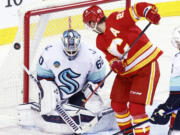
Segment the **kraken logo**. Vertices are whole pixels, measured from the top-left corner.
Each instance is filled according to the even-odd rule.
[[[79,83],[72,78],[76,78],[80,76],[81,75],[74,72],[69,68],[64,70],[58,75],[58,77],[60,81],[63,85],[59,86],[59,89],[63,91],[68,94],[71,94],[78,90],[79,86]]]

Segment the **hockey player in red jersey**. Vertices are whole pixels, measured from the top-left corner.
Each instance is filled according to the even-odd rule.
[[[115,116],[119,127],[122,130],[132,126],[132,124],[137,124],[142,122],[148,119],[145,109],[146,105],[152,104],[155,91],[159,78],[160,74],[157,59],[163,53],[160,49],[152,45],[152,44],[146,35],[144,33],[141,37],[128,52],[122,60],[120,60],[133,42],[137,38],[141,32],[141,30],[135,23],[142,17],[144,17],[153,24],[158,24],[160,19],[160,15],[158,14],[156,6],[145,2],[141,2],[136,4],[130,8],[124,11],[120,12],[113,12],[106,18],[102,9],[95,5],[88,8],[83,12],[83,22],[94,31],[98,33],[96,44],[97,48],[101,50],[106,56],[106,58],[109,63],[112,70],[117,74],[112,88],[111,95],[111,106],[115,112]],[[150,127],[147,123],[134,129],[134,135],[149,135]],[[124,135],[133,135],[133,131],[131,130],[124,133]]]

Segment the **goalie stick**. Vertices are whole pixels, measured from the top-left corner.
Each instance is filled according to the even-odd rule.
[[[139,39],[145,32],[151,24],[151,22],[149,22],[139,35],[133,42],[128,49],[123,55],[120,59],[121,60],[123,60],[126,55],[127,55],[129,51]],[[84,106],[91,97],[98,89],[104,82],[108,76],[112,73],[112,70],[110,70],[104,78],[98,85],[91,94],[84,102],[83,105],[81,105],[79,109],[76,113],[78,113]]]
[[[125,132],[135,128],[146,123],[151,121],[152,120],[154,119],[150,118],[140,123],[125,129],[113,134],[113,135],[117,135],[122,134]],[[175,111],[176,111],[180,110],[180,106],[179,108],[176,108],[166,112],[164,112],[164,115],[167,115],[173,113]]]
[[[95,120],[89,123],[89,125],[85,127],[82,127],[76,124],[76,123],[66,112],[59,103],[56,107],[56,111],[61,117],[64,121],[70,128],[73,132],[79,134],[83,133],[89,129],[90,127],[91,129],[91,126],[97,123],[102,117],[103,116],[111,113],[114,111],[110,108],[106,108],[108,109],[102,111],[102,112],[99,116],[95,116]],[[43,97],[44,95],[42,86],[41,85],[39,81],[40,80],[35,79],[37,78],[33,76],[28,69],[25,66],[23,67],[26,72],[35,83],[37,84],[40,91],[39,96],[39,104],[40,108],[39,106],[40,110],[38,111],[41,111],[41,100]],[[41,96],[41,92],[43,95],[43,96]]]
[[[44,96],[43,88],[42,87],[40,83],[29,71],[26,66],[23,65],[23,68],[28,75],[29,77],[30,75],[30,77],[37,85],[39,89],[40,90],[38,94],[39,98],[38,100],[40,100],[38,102],[39,108],[38,112],[41,112],[41,100]]]
[[[40,91],[40,98],[42,99],[44,96],[43,88],[42,87],[39,81],[37,81],[39,80],[35,78],[29,71],[26,66],[23,66],[23,67],[25,71],[31,78],[32,79],[34,80],[34,83],[35,81]]]

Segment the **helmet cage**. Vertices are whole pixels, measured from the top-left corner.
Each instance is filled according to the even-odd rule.
[[[63,47],[64,53],[68,56],[70,60],[73,60],[77,55],[79,51],[80,45],[80,34],[75,31],[71,29],[72,30],[68,30],[63,33],[63,37],[62,39],[63,43]]]

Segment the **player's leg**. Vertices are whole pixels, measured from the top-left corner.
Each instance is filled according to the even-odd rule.
[[[145,108],[147,104],[152,104],[154,95],[159,78],[159,76],[160,76],[158,63],[156,61],[149,64],[140,70],[132,79],[133,79],[132,84],[132,88],[131,86],[129,101],[130,99],[130,113],[132,116],[133,120],[133,124],[137,124],[142,122],[148,119],[148,116],[145,111]],[[150,127],[148,123],[135,128],[134,131],[135,135],[149,135],[150,129]]]
[[[129,89],[131,85],[131,81],[130,80],[126,78],[122,78],[117,75],[114,81],[114,82],[111,93],[111,106],[113,109],[115,113],[115,118],[116,116],[117,123],[121,131],[122,130],[128,128],[132,126],[131,122],[131,118],[129,110],[127,106],[128,101],[129,97]],[[132,130],[125,132],[124,135],[132,133]]]

